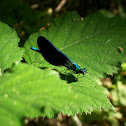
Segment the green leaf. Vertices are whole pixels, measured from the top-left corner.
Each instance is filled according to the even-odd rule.
[[[45,37],[49,40],[57,47],[68,56],[76,63],[80,65],[82,68],[86,68],[89,74],[96,78],[97,77],[102,77],[106,74],[104,73],[111,74],[116,73],[119,67],[119,63],[125,61],[126,53],[126,36],[125,34],[126,20],[119,17],[109,18],[105,17],[102,15],[98,13],[87,17],[82,20],[80,16],[75,12],[70,12],[60,18],[53,19],[50,23],[50,24],[49,28],[44,30],[37,33],[32,34],[26,42],[24,46],[26,55],[24,57],[27,63],[34,64],[41,67],[50,67],[58,69],[64,69],[64,67],[61,68],[53,66],[47,62],[43,59],[41,54],[34,51],[29,48],[34,47],[38,48],[37,45],[37,37],[41,35]],[[122,48],[122,52],[118,50]]]
[[[23,64],[19,63],[21,64],[16,64],[8,71],[12,71],[7,73],[0,77],[0,121],[2,126],[15,126],[21,125],[21,120],[25,117],[33,118],[41,115],[42,117],[46,116],[50,118],[55,116],[56,113],[61,112],[68,115],[74,115],[77,113],[81,113],[83,112],[90,113],[93,109],[108,108],[112,109],[112,106],[107,99],[103,93],[103,88],[98,85],[93,85],[91,90],[90,85],[86,84],[84,88],[79,88],[81,92],[77,93],[72,91],[70,86],[64,81],[60,79],[56,71],[47,69],[45,70],[39,69],[32,65]],[[88,92],[89,90],[90,87],[90,91],[94,90],[95,94],[95,96],[92,92]],[[101,90],[101,92],[98,91]]]
[[[7,25],[1,22],[0,23],[0,68],[2,71],[2,72],[6,69],[11,67],[13,63],[14,62],[20,60],[21,60],[21,59],[23,55],[23,49],[19,48],[18,46],[19,38],[18,38],[16,33],[14,29],[12,29]]]
[[[78,87],[80,91],[79,93],[74,92],[71,90],[71,86],[69,85],[64,81],[60,79],[57,72],[49,69],[43,70],[32,65],[24,64],[19,63],[21,64],[15,64],[10,70],[0,77],[0,121],[2,126],[18,126],[22,124],[21,120],[25,117],[33,118],[39,116],[46,116],[50,118],[54,117],[57,113],[61,112],[68,115],[75,115],[76,113],[80,113],[84,112],[89,113],[94,109],[108,108],[112,109],[112,105],[110,104],[108,99],[107,99],[103,93],[103,89],[102,87],[98,85],[93,85],[91,88],[90,85],[86,84],[84,88],[80,88]],[[79,90],[76,87],[75,90]],[[90,87],[90,91],[89,93],[89,89]]]
[[[105,17],[99,13],[89,16],[82,20],[82,18],[75,12],[69,12],[62,17],[53,19],[50,23],[49,28],[39,32],[32,34],[26,42],[24,46],[25,52],[25,59],[28,64],[33,64],[39,67],[50,67],[62,71],[65,67],[60,67],[54,66],[50,64],[43,58],[41,54],[30,49],[32,47],[38,48],[37,44],[37,40],[38,36],[42,35],[48,39],[58,48],[73,60],[73,61],[81,66],[81,68],[87,68],[88,73],[83,76],[79,78],[77,82],[72,82],[71,87],[75,94],[79,95],[84,101],[84,105],[83,103],[84,108],[80,108],[81,104],[78,108],[86,113],[90,112],[94,109],[107,108],[112,108],[112,107],[104,92],[103,88],[98,85],[96,81],[97,77],[102,77],[106,74],[112,74],[119,69],[119,63],[125,61],[126,49],[126,40],[125,31],[126,23],[124,19],[118,17],[110,18]]]

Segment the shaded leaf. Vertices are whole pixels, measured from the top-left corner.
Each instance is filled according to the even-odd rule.
[[[7,25],[1,22],[0,23],[0,68],[2,71],[2,72],[6,69],[11,67],[13,63],[14,62],[20,60],[21,60],[21,59],[23,55],[23,49],[19,48],[18,46],[19,38],[18,38],[16,33],[14,29],[12,29]]]

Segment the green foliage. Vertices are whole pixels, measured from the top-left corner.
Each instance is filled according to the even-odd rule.
[[[55,45],[67,55],[75,62],[79,64],[82,68],[85,67],[89,73],[95,77],[103,77],[104,73],[111,74],[118,71],[119,62],[121,62],[125,60],[126,51],[126,45],[125,28],[126,24],[125,20],[118,17],[112,18],[107,18],[100,14],[97,14],[89,16],[82,20],[80,16],[76,13],[72,12],[65,14],[62,18],[53,19],[50,23],[50,25],[48,29],[39,32],[31,35],[24,45],[26,55],[24,57],[27,63],[34,64],[41,67],[53,67],[55,66],[52,66],[44,60],[40,54],[30,49],[31,47],[35,47],[38,48],[37,45],[37,37],[41,35],[46,37],[47,38]],[[120,47],[124,50],[121,54],[118,49]],[[55,67],[57,69],[60,69],[57,67]],[[120,22],[120,24],[117,23]]]
[[[100,14],[96,14],[89,16],[82,20],[80,16],[75,12],[70,12],[59,18],[56,18],[50,21],[50,26],[46,29],[42,31],[32,34],[26,42],[24,46],[25,55],[24,58],[27,64],[20,63],[15,65],[0,77],[0,106],[0,121],[3,126],[9,126],[14,125],[16,126],[21,125],[21,120],[26,117],[33,118],[39,116],[47,117],[52,118],[56,117],[57,113],[61,112],[68,115],[74,115],[77,113],[90,113],[94,110],[109,109],[115,110],[111,104],[104,93],[104,88],[97,84],[96,78],[103,77],[105,73],[107,74],[111,74],[118,71],[119,66],[119,62],[123,62],[125,59],[126,51],[126,43],[125,28],[126,24],[125,20],[118,17],[112,18],[107,18]],[[65,67],[59,67],[53,66],[47,62],[42,57],[42,55],[30,49],[32,47],[37,47],[37,37],[41,35],[49,39],[52,43],[70,57],[74,62],[87,69],[88,73],[74,82],[72,80],[70,84],[64,81],[59,77],[58,72],[48,69],[41,69],[36,67],[48,67],[62,71]],[[18,47],[18,39],[16,34],[14,30],[11,29],[6,25],[2,23],[0,25],[0,32],[1,36],[0,42],[1,46],[0,53],[0,67],[3,71],[11,67],[13,62],[21,60],[23,54],[23,50]],[[74,73],[73,76],[77,77]]]
[[[12,29],[7,25],[1,22],[0,23],[0,37],[1,35],[0,40],[0,68],[2,72],[6,69],[11,67],[13,62],[16,61],[21,60],[21,59],[23,55],[23,49],[22,49],[18,47],[19,38],[18,38],[16,33],[15,30]]]
[[[1,124],[4,124],[5,120],[8,119],[6,122],[8,126],[12,123],[16,125],[16,126],[20,124],[19,119],[21,120],[24,117],[29,117],[31,118],[36,117],[40,115],[44,116],[53,117],[55,116],[55,113],[57,113],[61,111],[65,114],[66,113],[69,115],[74,115],[78,112],[81,112],[84,108],[86,106],[83,106],[85,104],[83,99],[78,95],[73,92],[66,83],[66,82],[60,79],[59,78],[57,72],[48,69],[44,70],[42,70],[31,65],[23,64],[19,63],[21,64],[14,65],[10,72],[0,77],[0,90],[1,94],[0,99],[0,106],[1,104],[0,111],[1,116],[0,120]],[[83,105],[80,105],[81,102]]]
[[[125,125],[125,121],[124,123],[126,110],[125,108],[126,106],[126,78],[125,80],[126,74],[126,63],[121,64],[122,68],[118,73],[117,75],[116,73],[111,81],[108,77],[107,79],[103,81],[103,86],[105,86],[106,90],[106,92],[112,103],[115,107],[117,111],[116,112],[110,111],[101,111],[103,112],[97,111],[93,111],[91,115],[87,114],[88,115],[82,114],[84,115],[79,115],[80,119],[86,123],[91,124],[95,121],[95,124],[98,124],[107,125],[107,124],[111,126],[111,125],[116,126]]]
[[[19,63],[21,64],[14,65],[12,69],[10,69],[7,73],[0,77],[0,86],[1,98],[0,96],[1,106],[0,110],[1,118],[1,123],[4,126],[5,119],[7,118],[6,125],[12,125],[10,124],[16,125],[16,126],[20,124],[20,120],[24,117],[34,118],[40,115],[50,117],[48,118],[56,117],[54,116],[58,114],[57,113],[61,112],[68,115],[74,115],[77,113],[85,112],[88,113],[94,109],[99,109],[102,107],[107,109],[108,108],[112,108],[112,106],[108,101],[103,93],[102,89],[103,88],[97,85],[93,85],[91,88],[89,85],[85,85],[85,89],[80,87],[79,86],[80,92],[72,91],[67,83],[59,78],[57,72],[46,69],[47,70],[42,70],[31,65],[23,64]],[[88,92],[90,87],[90,91],[91,91],[95,88],[94,92]],[[93,93],[95,93],[95,96],[93,96]]]

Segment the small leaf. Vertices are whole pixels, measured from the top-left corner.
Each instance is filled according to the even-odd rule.
[[[2,72],[6,69],[11,67],[13,63],[13,62],[21,60],[21,59],[23,55],[23,49],[19,48],[18,46],[19,38],[18,38],[16,33],[14,29],[12,29],[7,25],[1,22],[0,23],[0,68]]]

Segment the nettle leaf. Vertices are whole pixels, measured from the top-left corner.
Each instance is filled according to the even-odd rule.
[[[101,107],[106,108],[112,108],[112,105],[107,101],[105,96],[102,91],[100,93],[99,90],[103,90],[100,86],[96,85],[93,85],[90,89],[90,85],[86,84],[85,87],[85,91],[82,87],[79,94],[75,92],[72,91],[70,87],[65,81],[60,79],[57,72],[49,69],[43,70],[32,65],[25,64],[19,63],[20,64],[15,64],[10,70],[0,77],[0,121],[2,126],[17,126],[21,125],[22,121],[21,120],[27,117],[32,118],[40,116],[40,115],[44,117],[46,116],[50,118],[54,117],[58,114],[57,113],[61,112],[68,115],[75,115],[76,113],[80,113],[84,112],[89,113],[94,109],[100,109]],[[92,92],[92,89],[95,90],[95,96],[93,93],[91,96],[88,87]],[[98,95],[103,96],[103,98],[98,98]]]
[[[17,36],[17,34],[14,29],[11,29],[8,25],[1,22],[0,23],[0,68],[2,71],[2,72],[6,69],[11,67],[13,63],[13,62],[21,60],[21,59],[23,55],[23,49],[22,49],[18,47],[18,43],[20,39]]]
[[[96,80],[98,77],[102,77],[106,74],[112,74],[116,72],[119,68],[119,63],[125,61],[126,49],[126,38],[125,34],[126,20],[119,17],[109,18],[105,17],[98,13],[87,17],[83,19],[75,12],[69,12],[62,17],[53,19],[50,23],[49,27],[42,31],[32,34],[26,42],[24,46],[25,51],[25,55],[24,57],[27,63],[35,65],[39,67],[50,67],[62,71],[65,67],[57,67],[52,65],[45,61],[41,54],[30,49],[32,46],[37,48],[37,39],[40,35],[45,37],[49,40],[58,48],[64,53],[72,59],[73,61],[81,66],[81,68],[86,68],[89,74],[85,74],[84,77],[78,78],[78,81],[71,83],[71,87],[75,94],[78,94],[83,99],[85,104],[82,104],[84,107],[87,102],[89,106],[81,110],[85,112],[89,112],[94,109],[105,108],[112,108],[111,104],[104,94],[104,90],[101,86],[97,84]],[[79,106],[78,107],[80,110]]]

